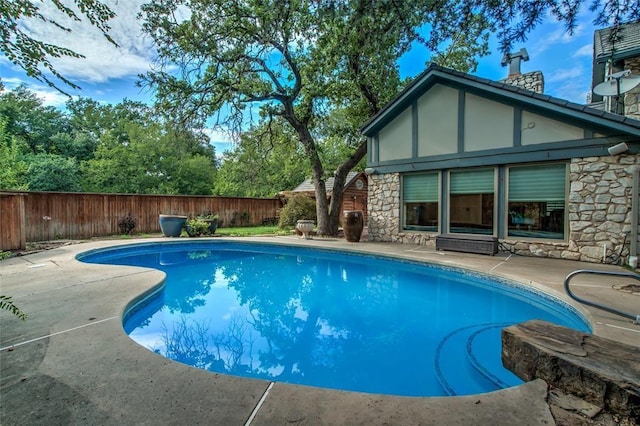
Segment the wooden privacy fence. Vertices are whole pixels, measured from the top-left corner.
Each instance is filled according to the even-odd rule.
[[[119,234],[119,222],[129,215],[136,220],[135,233],[160,233],[158,214],[176,214],[190,216],[196,216],[202,214],[218,214],[222,226],[244,226],[259,225],[276,218],[283,203],[278,199],[194,196],[104,194],[82,193],[33,192],[0,192],[0,250],[24,249],[27,242],[60,239],[80,239]]]

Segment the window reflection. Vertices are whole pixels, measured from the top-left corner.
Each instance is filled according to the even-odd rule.
[[[439,188],[439,174],[435,172],[424,173],[408,174],[403,177],[403,229],[436,232],[438,231]]]
[[[493,235],[494,231],[494,168],[488,169],[477,169],[454,171],[450,172],[450,186],[449,233],[465,233]]]
[[[526,166],[510,167],[509,172],[509,187],[507,205],[507,222],[508,236],[517,237],[564,239],[565,209],[566,166],[563,162],[554,164],[543,164],[532,166]]]
[[[421,230],[437,232],[438,220],[438,202],[424,202],[420,203],[416,202],[417,203],[405,203],[405,225],[406,223],[405,229],[421,229]]]

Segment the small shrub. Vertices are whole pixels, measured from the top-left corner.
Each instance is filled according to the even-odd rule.
[[[306,195],[297,195],[290,198],[285,206],[280,211],[278,226],[279,228],[294,227],[298,220],[316,220],[316,203],[312,198]]]
[[[239,227],[246,226],[250,224],[251,216],[248,211],[238,212],[239,211],[234,211],[231,213],[230,224],[231,227]]]
[[[188,219],[185,226],[187,234],[191,237],[197,237],[201,236],[209,231],[209,223],[206,222],[198,218]]]
[[[128,215],[120,221],[118,222],[118,226],[120,230],[121,234],[130,235],[132,234],[136,226],[136,220],[132,217],[130,213],[128,213]]]

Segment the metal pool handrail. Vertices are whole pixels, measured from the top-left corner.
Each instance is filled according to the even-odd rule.
[[[640,325],[640,314],[633,314],[625,312],[587,300],[581,298],[575,295],[571,290],[569,285],[572,278],[579,274],[609,275],[610,276],[628,277],[640,281],[640,275],[633,273],[619,272],[588,270],[577,270],[569,274],[568,274],[564,281],[564,288],[567,294],[573,299],[581,303],[621,316],[631,319],[633,323]]]

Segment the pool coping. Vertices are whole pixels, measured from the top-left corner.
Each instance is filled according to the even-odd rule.
[[[539,381],[492,393],[458,397],[423,398],[386,396],[338,391],[209,373],[167,360],[141,347],[125,335],[121,323],[122,316],[132,304],[163,285],[164,273],[140,268],[83,264],[75,259],[76,254],[90,249],[142,242],[168,241],[165,237],[84,243],[0,261],[0,282],[3,294],[8,294],[32,317],[25,323],[3,311],[0,315],[0,398],[0,424],[52,424],[120,423],[161,424],[189,423],[198,424],[279,424],[286,423],[327,424],[464,424],[489,422],[499,424],[554,424],[546,402],[546,383]],[[304,240],[292,237],[242,238],[246,242],[282,244],[353,251],[441,264],[499,276],[526,285],[568,301],[560,291],[563,277],[574,269],[625,270],[619,267],[550,259],[476,255],[450,252],[442,253],[426,247],[384,243],[351,243],[338,239]],[[576,306],[591,321],[595,334],[640,346],[640,329],[610,314]],[[596,283],[586,291],[601,293]]]

